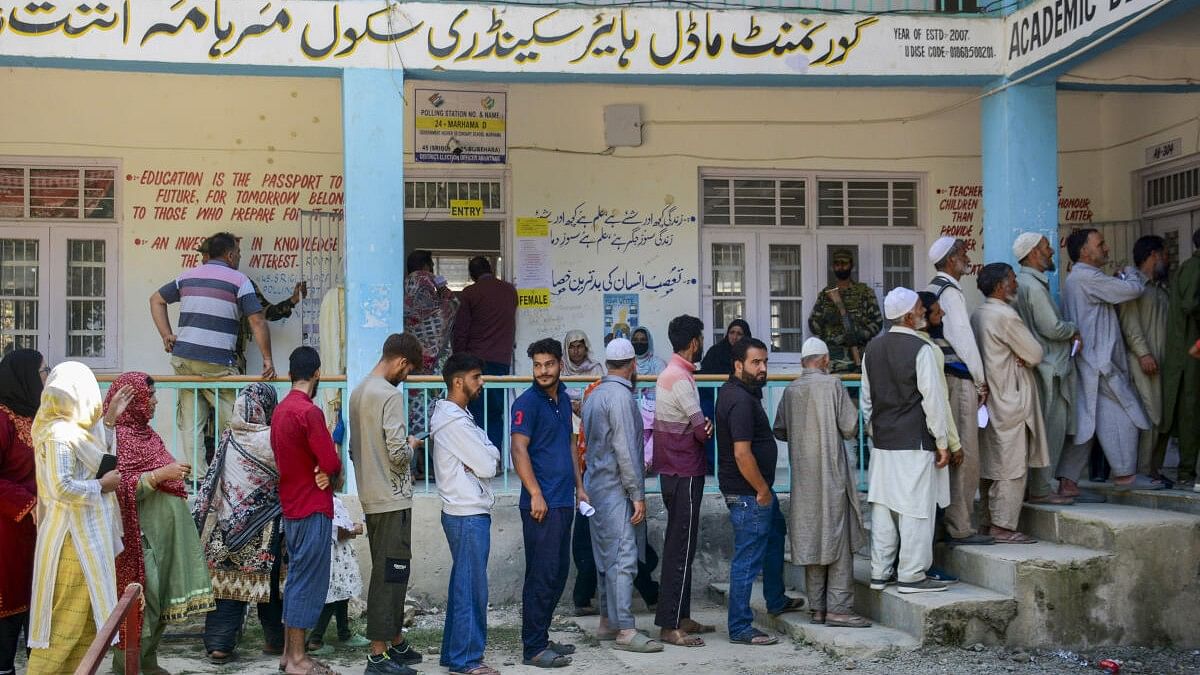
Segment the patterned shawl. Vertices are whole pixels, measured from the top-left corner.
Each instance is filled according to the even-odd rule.
[[[407,276],[404,289],[404,317],[406,330],[414,334],[422,345],[424,358],[420,374],[438,374],[445,361],[449,357],[453,323],[457,313],[459,302],[448,288],[438,285],[435,276],[430,272],[418,269]]]
[[[279,520],[282,512],[278,494],[279,475],[270,443],[270,420],[277,403],[277,393],[274,386],[256,381],[238,395],[228,430],[223,435],[207,474],[201,484],[192,510],[212,579],[214,593],[217,598],[266,603],[270,593],[270,575],[278,552]]]
[[[149,374],[134,371],[122,374],[111,384],[104,402],[105,411],[109,408],[117,391],[127,389],[132,392],[131,400],[116,422],[116,451],[121,478],[116,492],[120,508],[124,531],[131,534],[125,540],[125,549],[117,558],[117,589],[124,589],[131,583],[146,584],[144,554],[137,503],[137,488],[143,474],[174,463],[175,459],[167,449],[161,437],[150,426],[153,410],[154,389]],[[159,491],[185,499],[187,494],[183,480],[163,480],[157,487]],[[122,645],[125,638],[122,628]]]

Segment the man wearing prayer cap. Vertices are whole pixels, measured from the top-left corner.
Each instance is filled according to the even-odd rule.
[[[801,354],[803,372],[785,390],[778,406],[774,424],[775,437],[789,444],[792,492],[788,516],[793,564],[805,565],[807,594],[813,622],[846,627],[868,627],[871,623],[853,612],[853,555],[866,542],[855,479],[848,460],[845,441],[856,437],[858,426],[857,409],[839,378],[829,374],[829,348],[820,338],[810,337],[803,344]]]
[[[948,505],[950,493],[946,472],[936,470],[949,465],[948,412],[945,389],[933,346],[916,332],[925,326],[925,309],[916,292],[900,286],[887,294],[884,305],[886,317],[894,323],[889,331],[869,343],[864,359],[860,404],[872,443],[868,500],[871,505],[871,589],[883,591],[895,571],[901,593],[944,591],[948,586],[925,575],[931,564],[936,507]]]
[[[838,281],[821,292],[809,320],[809,326],[812,333],[827,343],[833,372],[859,372],[861,368],[861,353],[867,343],[880,332],[883,323],[877,299],[872,289],[865,284],[853,280],[854,260],[850,251],[844,248],[835,250],[831,257],[831,269]]]
[[[1055,271],[1054,251],[1048,239],[1039,233],[1027,232],[1019,235],[1013,245],[1013,254],[1021,266],[1017,279],[1017,297],[1015,308],[1023,321],[1043,349],[1043,359],[1036,365],[1035,373],[1039,391],[1039,406],[1044,419],[1049,463],[1045,468],[1030,468],[1027,489],[1032,503],[1071,504],[1076,498],[1058,493],[1054,474],[1068,436],[1074,433],[1073,407],[1075,382],[1075,370],[1072,358],[1072,346],[1079,341],[1079,332],[1074,323],[1065,320],[1051,295],[1047,273]],[[1092,498],[1084,495],[1078,501]]]
[[[950,467],[950,504],[944,515],[948,544],[993,544],[992,537],[977,533],[972,523],[975,496],[979,486],[980,468],[978,409],[986,402],[988,393],[983,362],[970,323],[970,314],[959,282],[970,266],[966,246],[962,240],[941,236],[930,248],[928,258],[938,272],[925,290],[934,293],[944,313],[942,348],[948,385],[950,412],[958,429],[962,450],[962,461]]]

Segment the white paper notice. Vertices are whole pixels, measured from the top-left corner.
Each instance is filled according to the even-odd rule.
[[[977,414],[979,428],[986,428],[989,422],[989,412],[986,404],[979,406]]]
[[[517,268],[516,275],[518,288],[548,288],[552,285],[551,274],[550,240],[546,237],[540,238],[518,238],[517,243]]]

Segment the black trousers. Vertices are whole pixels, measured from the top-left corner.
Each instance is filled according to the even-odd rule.
[[[548,633],[556,607],[564,590],[570,567],[571,534],[573,507],[549,508],[541,523],[533,519],[529,510],[521,509],[525,555],[525,571],[522,598],[522,627],[523,659],[531,660],[547,648],[549,639]]]
[[[308,643],[323,644],[330,620],[336,617],[337,639],[343,642],[349,640],[352,636],[348,613],[348,599],[335,602],[327,603],[324,607],[315,627],[308,637]]]
[[[699,519],[705,476],[685,477],[664,474],[660,476],[663,502],[667,512],[667,522],[662,563],[661,592],[656,614],[655,625],[665,629],[677,629],[682,621],[689,618],[692,589],[692,565],[696,554]]]
[[[241,635],[248,603],[244,601],[221,599],[217,599],[215,609],[206,615],[203,641],[207,652],[218,651],[230,654],[236,648]],[[282,598],[279,591],[281,556],[277,553],[271,576],[269,602],[257,604],[258,619],[263,629],[265,646],[282,651],[284,644],[283,607]]]
[[[23,630],[27,635],[28,625],[28,612],[23,612],[11,616],[0,618],[0,673],[13,672],[15,658],[21,646],[20,639]]]
[[[574,530],[572,538],[572,553],[576,568],[576,575],[573,593],[574,606],[578,608],[590,606],[596,594],[598,583],[596,566],[590,536],[590,520],[577,512],[574,517]],[[660,596],[660,585],[652,576],[659,563],[659,556],[653,546],[647,540],[644,560],[638,559],[637,572],[633,582],[635,588],[649,607],[657,604]]]

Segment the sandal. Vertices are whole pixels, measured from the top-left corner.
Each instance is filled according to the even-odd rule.
[[[681,621],[679,625],[679,629],[691,634],[716,633],[716,627],[715,625],[702,624],[690,618],[688,618]]]
[[[996,543],[1017,544],[1030,544],[1037,543],[1037,540],[1020,532],[1014,531],[1000,531],[994,527],[991,535],[994,539]]]
[[[484,664],[480,664],[479,666],[465,671],[459,671],[451,670],[449,675],[500,675],[499,671]]]
[[[664,648],[662,643],[649,637],[641,632],[636,632],[628,643],[623,643],[618,640],[614,642],[614,649],[638,653],[653,653],[662,652]]]
[[[613,641],[617,639],[618,631],[614,630],[606,631],[601,631],[597,630],[596,637],[598,641]]]
[[[677,629],[673,630],[664,630],[660,632],[660,640],[665,643],[682,647],[701,647],[705,646],[704,640],[699,636],[690,634],[682,629]]]
[[[576,646],[572,644],[560,643],[553,641],[548,641],[548,648],[561,655],[573,655],[576,651]]]
[[[827,619],[827,615],[825,611],[815,610],[812,612],[812,616],[809,623],[812,624],[825,624]]]
[[[572,660],[570,657],[562,655],[556,651],[548,647],[532,659],[523,659],[522,664],[529,666],[533,666],[541,668],[556,668],[565,667],[571,664]]]
[[[803,609],[805,605],[805,599],[799,598],[787,597],[787,602],[784,607],[778,610],[769,612],[772,617],[777,617],[786,613],[799,611]]]
[[[768,635],[756,629],[752,629],[742,637],[738,638],[730,638],[731,643],[755,646],[768,646],[778,643],[778,637]]]
[[[210,663],[216,665],[223,665],[228,663],[236,658],[235,653],[231,651],[227,653],[216,650],[207,653]]]
[[[827,618],[826,625],[832,627],[861,628],[866,628],[871,627],[872,623],[864,617],[853,614],[847,615],[834,615]]]

